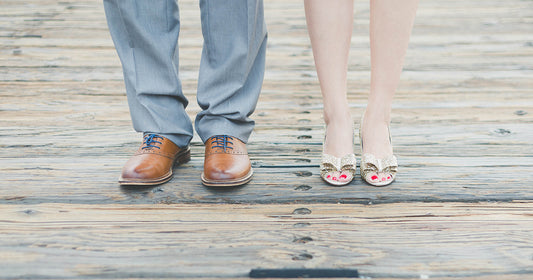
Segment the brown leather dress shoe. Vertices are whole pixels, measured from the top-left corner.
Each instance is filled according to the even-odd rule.
[[[247,153],[246,144],[234,137],[223,135],[219,135],[209,138],[205,144],[205,151],[204,170],[201,176],[202,183],[207,186],[237,186],[245,184],[251,180],[253,173],[250,160]]]
[[[124,185],[155,185],[164,183],[168,181],[172,178],[174,164],[181,164],[190,161],[190,150],[189,146],[181,149],[167,138],[154,134],[148,134],[144,136],[143,143],[139,149],[127,162],[123,168],[121,177],[119,179],[119,184]]]

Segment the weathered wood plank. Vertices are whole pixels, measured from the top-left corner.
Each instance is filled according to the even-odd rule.
[[[531,22],[530,3],[522,1],[508,5],[482,5],[451,0],[445,4],[421,3],[403,81],[395,102],[393,129],[395,149],[402,162],[402,173],[394,189],[371,190],[359,181],[354,182],[353,190],[328,188],[318,179],[317,171],[322,135],[321,102],[303,16],[302,3],[269,2],[266,6],[270,37],[267,73],[263,93],[255,117],[258,125],[249,147],[257,175],[252,185],[224,196],[204,189],[198,183],[202,152],[198,138],[194,138],[193,161],[179,170],[175,180],[160,195],[150,200],[119,192],[115,180],[122,164],[138,144],[138,136],[131,133],[120,66],[107,30],[101,2],[81,1],[24,3],[8,0],[9,8],[0,12],[0,19],[4,24],[0,58],[4,62],[0,68],[1,91],[0,126],[5,133],[0,138],[2,164],[6,180],[0,184],[10,185],[25,182],[25,188],[15,197],[7,186],[2,200],[12,203],[14,197],[26,202],[54,201],[67,184],[70,188],[69,195],[63,195],[61,199],[83,203],[90,201],[102,203],[113,199],[126,203],[158,203],[169,197],[166,202],[225,201],[244,202],[293,201],[297,200],[363,202],[421,201],[442,199],[447,201],[508,200],[531,197],[526,177],[530,173],[533,100],[530,95],[532,62],[531,34],[526,31]],[[356,3],[356,17],[350,65],[350,104],[356,117],[363,111],[368,85],[368,3]],[[181,71],[187,96],[193,101],[201,43],[197,2],[184,0],[182,12],[183,33],[180,42],[182,53]],[[199,111],[198,106],[192,103],[188,110],[192,118]],[[271,176],[278,176],[281,182],[272,185]],[[86,196],[86,189],[96,189],[92,196]],[[408,193],[406,189],[417,189],[415,196]],[[101,184],[111,187],[102,192]]]
[[[116,133],[117,127],[94,129],[71,126],[71,130],[67,132],[61,127],[19,128],[17,143],[6,143],[1,146],[5,153],[1,156],[6,177],[0,184],[0,198],[7,203],[69,202],[74,203],[108,203],[112,201],[123,203],[179,203],[212,202],[259,203],[305,201],[359,203],[378,203],[402,201],[510,201],[516,199],[532,199],[533,195],[528,182],[522,178],[532,173],[533,165],[530,159],[532,149],[521,149],[532,146],[530,140],[533,136],[528,124],[505,125],[505,131],[501,131],[500,125],[487,124],[470,127],[431,125],[417,125],[393,130],[396,151],[402,163],[401,173],[393,186],[382,189],[373,188],[357,180],[346,188],[332,188],[323,183],[317,174],[321,150],[322,128],[309,125],[301,125],[306,130],[298,130],[299,126],[271,127],[258,126],[249,146],[251,158],[256,172],[253,182],[245,187],[226,191],[207,189],[200,185],[199,178],[202,166],[203,148],[196,139],[192,152],[193,161],[176,169],[175,179],[161,188],[118,188],[116,181],[122,165],[138,145],[138,136],[127,131],[126,127]],[[60,123],[85,121],[94,122],[93,115],[74,114]],[[13,194],[11,186],[17,184],[25,186]],[[517,150],[522,151],[519,157],[515,155]]]
[[[443,167],[438,174],[433,169],[403,169],[402,175],[394,185],[388,188],[373,188],[365,184],[358,178],[351,184],[342,188],[333,188],[320,181],[317,167],[255,168],[256,174],[252,182],[245,187],[228,189],[209,189],[200,185],[201,161],[197,160],[175,170],[175,178],[164,186],[145,188],[118,187],[116,183],[123,160],[108,161],[102,166],[101,159],[93,158],[79,161],[75,159],[58,159],[56,164],[35,159],[33,163],[12,163],[12,167],[6,170],[11,176],[3,181],[3,188],[0,193],[3,203],[20,203],[35,204],[46,202],[91,204],[114,203],[132,204],[147,203],[159,204],[194,203],[291,203],[298,202],[366,204],[371,203],[412,202],[420,201],[435,202],[461,201],[465,202],[488,201],[512,201],[516,199],[533,199],[529,183],[522,181],[516,174],[531,174],[533,167],[486,167],[482,173],[478,172],[479,168],[457,167]],[[418,174],[425,174],[434,172],[441,179],[416,179]],[[78,166],[82,164],[88,168],[100,166],[100,174],[81,170]]]
[[[122,165],[139,144],[139,136],[131,131],[120,65],[108,33],[101,1],[1,0],[0,17],[0,227],[0,279],[21,278],[105,278],[244,277],[251,267],[355,267],[365,276],[374,278],[489,279],[525,279],[532,275],[532,192],[533,86],[533,1],[421,1],[400,87],[395,100],[392,129],[395,152],[400,156],[401,172],[397,182],[388,188],[373,188],[357,180],[347,187],[336,188],[325,185],[317,175],[323,135],[321,101],[301,1],[265,0],[269,40],[266,75],[262,95],[254,117],[258,124],[249,147],[256,173],[253,182],[244,187],[228,190],[205,189],[200,183],[203,149],[197,136],[193,140],[193,161],[176,169],[176,177],[166,185],[153,188],[119,188],[115,182]],[[363,111],[369,84],[368,1],[357,1],[349,69],[349,102],[356,120]],[[180,73],[187,98],[194,101],[201,44],[198,1],[181,1]],[[310,215],[292,214],[300,206],[312,210]],[[188,109],[191,118],[200,110],[192,101]],[[472,203],[479,201],[501,201],[497,203]]]
[[[437,204],[414,203],[365,206],[349,205],[298,204],[290,205],[135,205],[93,205],[89,206],[66,204],[14,205],[0,205],[1,247],[2,255],[0,265],[1,279],[26,277],[37,278],[87,277],[124,278],[132,276],[160,278],[173,277],[245,277],[251,268],[356,268],[365,277],[455,277],[533,273],[531,240],[533,236],[533,204],[525,203]],[[26,267],[32,267],[32,272],[24,273]]]

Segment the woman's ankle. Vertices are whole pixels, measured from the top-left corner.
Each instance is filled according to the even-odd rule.
[[[368,120],[369,122],[376,123],[381,123],[390,124],[391,118],[391,111],[389,108],[385,108],[378,106],[375,107],[371,106],[367,106],[367,109],[365,110],[364,117],[365,121]]]
[[[345,110],[339,109],[341,110],[330,112],[324,112],[324,120],[326,125],[330,125],[330,124],[334,123],[342,125],[347,125],[348,123],[351,127],[353,123],[353,120],[351,114],[349,110]]]
[[[324,151],[328,154],[338,157],[341,157],[353,153],[353,137],[354,133],[353,129],[353,123],[350,115],[342,117],[337,116],[330,118],[326,124],[326,128],[325,135],[326,135]]]
[[[367,111],[364,116],[362,128],[363,129],[362,134],[364,144],[363,147],[363,153],[368,153],[372,154],[378,158],[382,158],[393,154],[393,149],[392,144],[390,141],[390,113],[379,111],[377,112]]]

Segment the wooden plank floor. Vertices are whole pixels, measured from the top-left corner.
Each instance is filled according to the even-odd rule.
[[[394,102],[392,130],[394,147],[400,162],[399,180],[387,188],[372,188],[358,179],[346,187],[329,187],[320,180],[318,170],[323,134],[321,99],[305,24],[302,1],[267,0],[265,6],[269,37],[266,73],[263,92],[254,115],[257,125],[248,148],[256,171],[253,181],[244,187],[226,190],[204,188],[199,179],[203,162],[203,148],[198,137],[193,138],[192,161],[176,169],[176,177],[167,184],[153,188],[120,188],[116,181],[123,164],[140,143],[140,135],[132,131],[119,61],[108,33],[101,1],[0,0],[0,227],[0,279],[243,278],[253,268],[357,268],[363,277],[385,279],[409,278],[474,279],[533,279],[533,7],[533,1],[514,0],[506,1],[421,1],[399,91]],[[357,1],[349,69],[349,100],[355,120],[363,112],[369,85],[368,1]],[[182,27],[180,40],[181,72],[191,118],[200,110],[194,101],[201,42],[198,1],[182,0],[180,6]]]

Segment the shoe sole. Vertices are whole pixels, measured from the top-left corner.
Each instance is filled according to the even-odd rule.
[[[329,185],[336,186],[344,186],[349,184],[355,179],[353,178],[349,181],[344,182],[332,181],[331,181],[321,177],[323,181],[329,184]]]
[[[383,187],[387,186],[391,184],[395,181],[395,179],[394,177],[391,181],[387,181],[382,183],[373,183],[369,182],[363,177],[361,177],[362,180],[368,184],[375,187]]]
[[[162,177],[152,180],[124,180],[121,176],[119,179],[119,184],[123,186],[125,185],[136,186],[149,186],[162,184],[167,182],[172,179],[173,175],[173,167],[189,162],[191,158],[190,147],[187,147],[187,150],[183,151],[177,155],[175,160],[168,174]]]
[[[205,178],[204,173],[201,174],[201,180],[203,184],[204,185],[210,187],[234,187],[243,185],[251,181],[253,174],[253,169],[250,169],[249,173],[245,176],[237,179],[229,180],[210,180]]]

